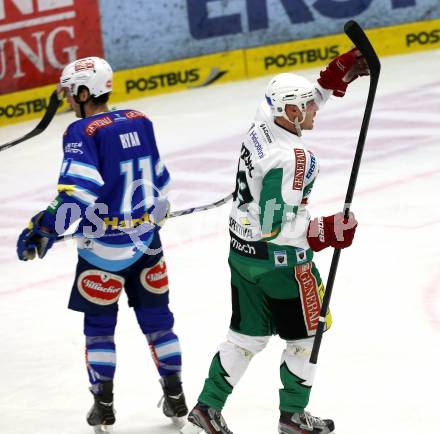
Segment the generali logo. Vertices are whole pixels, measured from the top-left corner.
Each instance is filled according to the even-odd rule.
[[[311,263],[306,264],[295,267],[295,278],[298,283],[306,328],[309,335],[312,335],[317,328],[321,306],[321,301],[319,297],[317,281],[312,272],[312,268]]]
[[[93,136],[97,130],[113,124],[113,122],[112,118],[108,116],[105,116],[94,120],[87,125],[85,129],[86,134],[90,136]]]
[[[0,0],[0,93],[7,93],[57,82],[61,71],[64,66],[78,58],[90,56],[102,56],[102,35],[101,37],[98,0]]]

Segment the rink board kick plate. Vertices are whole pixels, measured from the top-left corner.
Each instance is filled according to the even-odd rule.
[[[320,67],[351,47],[351,41],[343,34],[328,36],[279,44],[213,54],[115,72],[113,94],[111,98],[111,104],[132,99],[185,90],[223,83],[309,68]],[[367,34],[379,56],[403,54],[433,49],[440,49],[440,19],[431,20],[367,30]],[[44,110],[55,87],[55,84],[0,96],[0,126],[42,117]],[[64,111],[67,107],[64,103],[59,110]]]

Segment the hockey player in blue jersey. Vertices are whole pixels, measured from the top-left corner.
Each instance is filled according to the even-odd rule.
[[[188,413],[181,383],[181,354],[178,337],[173,331],[174,317],[168,306],[168,281],[166,264],[163,257],[159,232],[168,212],[167,189],[170,177],[159,156],[151,121],[141,112],[130,110],[109,111],[107,104],[112,87],[112,69],[105,60],[95,57],[77,60],[64,68],[58,89],[64,94],[79,120],[70,124],[63,138],[64,155],[58,185],[58,195],[47,209],[36,214],[18,238],[17,251],[20,260],[43,258],[56,239],[71,224],[67,220],[81,219],[77,231],[82,234],[78,242],[78,261],[75,279],[70,297],[69,308],[84,313],[84,331],[86,339],[86,362],[94,403],[87,417],[88,423],[95,427],[95,432],[105,432],[116,421],[113,406],[113,381],[116,365],[114,334],[117,318],[119,296],[124,289],[135,312],[138,323],[146,338],[160,375],[160,381],[164,392],[163,411],[167,417],[178,418]]]

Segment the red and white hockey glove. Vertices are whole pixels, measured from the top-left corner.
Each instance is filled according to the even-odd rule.
[[[369,75],[369,70],[364,58],[356,47],[353,49],[339,56],[330,62],[330,64],[320,72],[320,77],[317,81],[325,89],[333,90],[333,95],[340,97],[344,97],[348,84],[350,83],[360,76]]]
[[[340,212],[334,215],[316,218],[314,220],[310,221],[307,235],[307,239],[310,247],[313,251],[317,252],[327,247],[332,247],[342,249],[350,246],[352,243],[358,223],[355,218],[353,213],[349,213],[349,219],[344,219],[344,214]]]

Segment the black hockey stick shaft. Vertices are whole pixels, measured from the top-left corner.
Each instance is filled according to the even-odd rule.
[[[351,20],[346,23],[344,27],[345,32],[364,57],[368,65],[370,72],[370,85],[362,123],[348,187],[345,199],[344,210],[345,217],[349,216],[350,207],[353,199],[357,179],[372,111],[378,83],[381,65],[377,55],[368,38],[360,26],[355,21]],[[322,303],[319,320],[312,351],[309,362],[316,365],[326,322],[326,317],[329,307],[341,251],[340,249],[335,249],[333,255],[326,288]]]
[[[214,208],[219,207],[231,200],[233,196],[233,192],[227,196],[215,202],[210,204],[181,210],[173,211],[170,213],[169,218],[172,218],[197,212],[203,211]],[[64,241],[69,240],[83,236],[81,233],[72,233],[74,234],[63,235],[58,237],[55,241],[56,242]],[[113,236],[118,236],[130,234],[125,232],[119,232],[112,235]]]
[[[0,146],[0,151],[3,151],[12,147],[18,144],[36,136],[43,132],[48,126],[57,112],[57,110],[61,103],[60,99],[58,97],[56,89],[50,96],[49,103],[43,117],[34,129],[28,133],[23,136],[19,138],[4,144]]]

